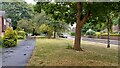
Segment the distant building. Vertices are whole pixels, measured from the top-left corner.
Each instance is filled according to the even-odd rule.
[[[113,32],[119,32],[120,30],[118,24],[116,26],[115,24],[112,28]]]
[[[76,28],[77,27],[72,27],[71,31],[74,32],[75,32]]]
[[[73,26],[71,26],[71,31],[74,32],[76,31],[76,24],[73,24]]]
[[[5,16],[5,11],[0,11],[0,36],[3,36],[6,29],[12,26],[11,21],[11,19],[9,17],[8,20]]]
[[[117,33],[115,32],[120,32],[120,30],[118,24],[114,25],[112,27],[112,32]],[[107,29],[105,29],[101,31],[104,33],[107,33]]]

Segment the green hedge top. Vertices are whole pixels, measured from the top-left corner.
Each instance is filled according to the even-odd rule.
[[[110,34],[110,36],[120,36],[120,34]],[[102,33],[102,36],[107,36],[109,34],[105,33]],[[96,35],[100,35],[100,32],[96,32]]]
[[[120,34],[110,34],[110,36],[120,36]],[[103,36],[107,36],[109,34],[106,33],[104,34],[101,35]]]

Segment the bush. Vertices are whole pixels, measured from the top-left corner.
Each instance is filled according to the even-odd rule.
[[[25,31],[17,31],[18,37],[18,39],[25,39],[26,35],[25,36]]]
[[[75,36],[75,32],[71,32],[71,36]]]
[[[92,36],[96,35],[96,32],[91,29],[89,29],[86,33],[86,35],[94,35]]]
[[[3,38],[3,44],[2,42],[3,47],[8,48],[9,47],[13,47],[17,46],[17,32],[15,31],[11,28],[7,28],[5,32],[5,34]]]
[[[96,32],[96,37],[99,38],[100,38],[100,32]]]
[[[21,36],[17,36],[18,39],[25,39],[25,37]]]

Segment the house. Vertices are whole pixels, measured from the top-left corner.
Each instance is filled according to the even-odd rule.
[[[113,33],[117,33],[120,32],[120,30],[118,24],[112,26],[112,31]],[[103,29],[105,30],[102,30],[103,33],[107,33],[107,29]]]
[[[71,26],[71,31],[74,32],[76,31],[76,24],[73,24],[73,26]]]
[[[0,11],[0,36],[3,36],[6,29],[10,27],[11,27],[11,22],[10,24],[11,20],[10,18],[6,18],[5,15],[5,11]]]
[[[114,25],[112,28],[113,32],[120,32],[120,30],[118,24]]]

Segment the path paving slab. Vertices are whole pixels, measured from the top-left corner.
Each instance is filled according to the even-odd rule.
[[[19,42],[17,47],[8,48],[2,49],[2,68],[7,68],[5,67],[10,68],[11,67],[12,68],[16,66],[24,66],[26,65],[31,56],[35,46],[35,39],[33,38],[29,38],[31,39],[27,39],[23,41],[21,41]],[[18,68],[20,67],[16,67]],[[21,67],[23,68],[25,67]]]

